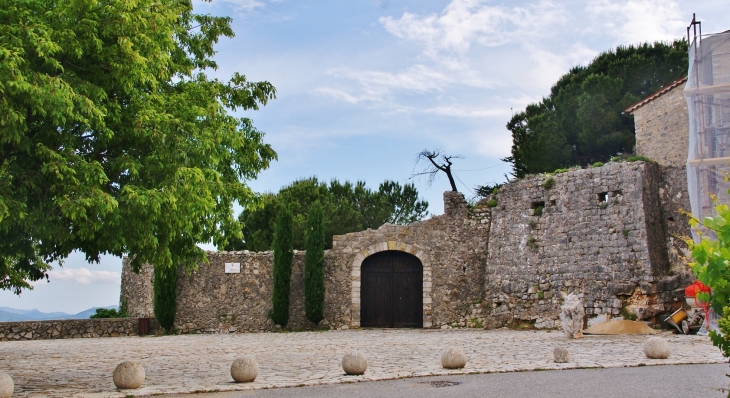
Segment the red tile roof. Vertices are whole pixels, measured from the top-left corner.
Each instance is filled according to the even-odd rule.
[[[627,113],[631,113],[637,109],[650,102],[662,95],[668,92],[672,89],[682,84],[688,80],[686,76],[673,82],[651,95],[637,103],[634,104],[627,108],[622,112]]]

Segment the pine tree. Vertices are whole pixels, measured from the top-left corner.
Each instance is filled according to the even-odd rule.
[[[282,205],[278,213],[275,226],[274,241],[273,291],[272,304],[272,320],[277,324],[283,327],[287,326],[289,315],[289,307],[290,285],[293,255],[292,224],[292,215],[287,205]]]
[[[178,275],[178,270],[176,266],[156,266],[154,269],[154,313],[157,320],[166,333],[170,334],[173,330],[177,307],[176,298],[176,290]]]
[[[319,201],[315,201],[309,210],[307,218],[306,233],[306,250],[304,275],[305,291],[305,307],[307,319],[316,324],[323,320],[325,284],[324,286],[324,258],[325,236],[325,229],[322,205]]]

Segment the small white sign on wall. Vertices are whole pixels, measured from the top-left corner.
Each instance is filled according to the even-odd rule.
[[[240,273],[240,263],[225,263],[225,273]]]

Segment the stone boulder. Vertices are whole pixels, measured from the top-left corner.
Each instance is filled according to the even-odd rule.
[[[7,373],[0,372],[0,398],[10,398],[14,391],[14,383],[11,377]]]
[[[442,366],[447,369],[459,369],[464,368],[467,361],[466,355],[464,353],[461,349],[454,347],[450,347],[442,354],[441,361]]]
[[[566,337],[570,339],[583,337],[582,331],[585,314],[585,310],[582,304],[582,300],[574,294],[570,294],[565,298],[565,302],[561,307],[560,318],[562,327]]]
[[[113,373],[113,382],[118,389],[136,389],[141,386],[145,379],[145,371],[141,364],[134,362],[125,361],[117,366]]]
[[[254,381],[258,374],[259,369],[257,361],[251,357],[243,357],[235,360],[231,366],[230,371],[231,375],[235,382],[241,383],[250,382]]]
[[[658,337],[651,337],[644,343],[643,348],[644,352],[647,358],[654,359],[667,359],[670,354],[670,348],[669,344],[665,339]]]
[[[356,349],[347,353],[343,356],[342,363],[342,367],[347,375],[362,375],[366,371],[368,364],[367,359],[360,353]]]
[[[553,351],[554,362],[557,363],[567,363],[570,361],[570,357],[568,349],[565,347],[555,347]]]

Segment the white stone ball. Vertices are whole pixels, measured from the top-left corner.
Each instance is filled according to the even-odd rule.
[[[250,357],[243,357],[235,360],[231,366],[230,372],[233,379],[237,382],[250,382],[254,381],[258,374],[259,369],[258,364],[254,358]]]
[[[355,350],[346,353],[343,357],[342,362],[342,367],[347,375],[362,375],[366,371],[368,364],[367,360],[364,355]]]
[[[643,348],[645,354],[647,358],[656,359],[667,359],[670,354],[670,348],[669,344],[665,339],[658,337],[652,337],[647,340],[644,344]]]
[[[117,366],[113,373],[113,382],[118,389],[136,389],[141,386],[145,379],[145,371],[141,364],[134,362],[125,361]]]
[[[565,347],[555,347],[553,351],[554,361],[554,362],[559,363],[567,363],[570,361],[570,357],[568,349]]]
[[[14,383],[11,377],[7,374],[0,372],[0,398],[10,398],[14,391]]]
[[[464,368],[467,361],[466,355],[464,353],[461,349],[454,347],[450,347],[442,354],[441,361],[442,366],[447,369],[459,369]]]

